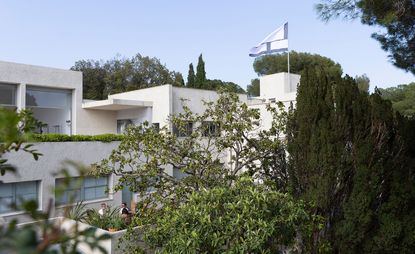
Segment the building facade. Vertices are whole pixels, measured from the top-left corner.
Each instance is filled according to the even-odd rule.
[[[168,122],[168,116],[183,112],[183,98],[192,112],[203,113],[205,109],[203,101],[215,101],[220,96],[214,91],[177,87],[168,84],[117,94],[109,95],[107,99],[98,101],[82,100],[82,72],[5,62],[0,62],[0,107],[18,110],[31,109],[35,117],[44,124],[38,127],[38,133],[81,134],[94,135],[108,133],[122,133],[128,125],[135,125],[145,122],[161,127],[165,126],[172,129]],[[50,204],[57,211],[69,202],[66,195],[75,194],[77,201],[83,200],[88,206],[97,208],[101,202],[116,206],[134,196],[127,192],[118,193],[111,190],[118,180],[116,176],[106,176],[99,178],[87,178],[80,186],[65,190],[64,196],[57,200],[51,190],[62,182],[62,176],[54,174],[64,166],[61,162],[69,160],[89,165],[108,157],[112,150],[118,146],[119,142],[104,143],[100,142],[44,142],[35,144],[35,148],[44,155],[36,162],[29,154],[22,152],[11,153],[6,155],[9,162],[18,168],[19,175],[8,174],[0,177],[0,216],[8,220],[16,218],[21,222],[28,220],[23,212],[12,208],[9,204],[18,204],[21,200],[36,199],[40,210],[46,210]],[[295,102],[296,90],[300,79],[299,75],[283,73],[260,77],[260,97],[248,98],[243,94],[239,95],[241,101],[246,102],[249,106],[261,110],[262,128],[269,128],[272,116],[266,112],[266,104],[282,101],[286,107]],[[76,181],[77,171],[69,167],[69,171]],[[166,168],[168,174],[175,175],[173,168]]]

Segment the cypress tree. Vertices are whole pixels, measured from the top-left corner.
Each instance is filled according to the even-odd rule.
[[[316,236],[313,243],[317,252],[318,244],[329,244],[334,252],[351,253],[396,253],[410,253],[415,246],[415,240],[409,236],[415,234],[415,199],[413,163],[406,151],[398,122],[389,102],[382,100],[379,94],[360,93],[355,80],[347,76],[343,78],[338,74],[320,69],[309,69],[303,72],[297,98],[297,107],[288,126],[288,142],[290,178],[290,189],[293,194],[314,204],[313,213],[325,217],[325,226]]]
[[[195,86],[195,74],[194,70],[193,65],[191,62],[189,65],[189,68],[187,80],[187,87],[194,88]]]
[[[198,62],[196,71],[195,86],[197,88],[205,88],[206,80],[205,64],[201,53],[198,59]]]

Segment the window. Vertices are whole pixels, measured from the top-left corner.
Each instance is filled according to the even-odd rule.
[[[207,121],[202,123],[203,132],[203,136],[206,137],[215,136],[219,136],[220,134],[220,129],[218,124],[213,122]]]
[[[44,124],[38,129],[38,133],[48,133],[71,134],[71,123],[72,101],[72,90],[54,89],[50,89],[28,86],[26,92],[26,108],[32,109],[34,117]]]
[[[71,178],[71,183],[64,191],[60,197],[55,194],[56,205],[59,205],[86,200],[93,200],[97,199],[108,198],[108,194],[106,192],[108,185],[108,176],[102,176],[97,178],[95,177],[85,177],[83,182],[81,182],[79,177],[75,177]],[[55,186],[63,185],[64,179],[60,178],[55,180]]]
[[[128,128],[128,127],[133,125],[133,121],[130,119],[126,119],[122,120],[117,120],[117,132],[118,134],[122,134],[126,133],[126,132]]]
[[[0,213],[11,212],[16,211],[21,206],[24,201],[34,200],[38,202],[38,193],[40,181],[26,181],[28,182],[6,183],[0,183]]]
[[[155,131],[158,132],[160,131],[160,123],[153,123],[152,126]]]
[[[0,83],[0,106],[2,107],[11,108],[15,108],[16,106],[16,91],[17,87],[16,85]]]
[[[183,137],[190,136],[192,134],[193,128],[193,123],[191,122],[186,122],[184,126],[180,128],[175,126],[173,126],[173,133],[178,137]]]

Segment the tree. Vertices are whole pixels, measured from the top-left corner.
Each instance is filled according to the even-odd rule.
[[[83,90],[85,99],[104,99],[110,94],[117,93],[166,84],[171,84],[179,86],[183,84],[183,78],[180,73],[168,70],[166,66],[161,63],[159,59],[145,56],[138,54],[129,59],[117,57],[107,61],[83,60],[77,61],[71,70],[79,71],[83,71]]]
[[[206,79],[205,64],[202,57],[202,55],[201,53],[198,59],[197,70],[196,68],[195,86],[197,88],[202,88],[202,90],[205,86]]]
[[[303,70],[307,68],[318,67],[324,67],[328,71],[339,74],[343,73],[340,65],[332,60],[326,57],[315,54],[300,52],[290,51],[290,72],[300,74]],[[266,55],[255,59],[253,66],[255,71],[259,76],[272,74],[282,72],[287,72],[287,53],[282,54],[274,55]]]
[[[275,119],[270,130],[259,130],[260,125],[259,110],[251,109],[245,104],[240,102],[237,95],[224,93],[214,102],[205,102],[206,111],[200,114],[193,114],[184,103],[183,108],[184,112],[170,117],[169,124],[174,127],[172,133],[164,126],[160,131],[149,127],[147,123],[134,127],[129,128],[118,149],[112,152],[111,156],[97,165],[95,172],[99,174],[114,174],[120,176],[119,183],[114,189],[126,187],[139,194],[140,206],[140,215],[138,219],[142,224],[156,226],[158,218],[166,215],[167,209],[177,208],[187,203],[192,193],[216,188],[233,186],[242,175],[247,175],[261,182],[269,184],[268,189],[279,190],[283,191],[287,189],[287,172],[285,167],[280,167],[275,162],[285,161],[285,143],[278,138],[284,129],[287,114],[283,110],[283,106],[279,105],[279,109],[268,108]],[[173,175],[169,174],[166,168],[174,171]]]
[[[392,87],[384,89],[379,89],[381,94],[383,98],[391,101],[394,109],[404,116],[411,118],[415,118],[415,83],[412,83],[404,85],[399,85],[396,87]]]
[[[238,85],[232,82],[227,82],[220,80],[216,79],[212,80],[209,79],[205,81],[203,89],[219,91],[225,91],[233,93],[245,93],[244,89],[242,88]]]
[[[255,97],[260,95],[260,83],[259,79],[256,78],[251,80],[251,84],[247,86],[247,94],[250,96]]]
[[[368,78],[366,74],[362,74],[364,75],[356,76],[355,78],[359,91],[367,93],[369,92],[370,83],[370,79]]]
[[[177,209],[173,208],[166,209],[165,216],[159,216],[156,224],[145,233],[145,239],[155,247],[161,248],[161,253],[181,253],[185,250],[190,253],[278,253],[284,249],[296,250],[301,249],[296,238],[300,235],[305,238],[310,234],[310,230],[313,226],[312,218],[306,211],[304,204],[293,199],[287,194],[267,190],[264,185],[256,184],[249,178],[242,178],[230,187],[222,186],[211,189],[193,193],[187,203]]]
[[[394,65],[415,75],[415,35],[414,31],[415,23],[415,2],[411,0],[398,0],[394,1],[382,0],[375,1],[371,0],[326,0],[316,6],[321,19],[325,21],[341,16],[353,19],[360,17],[361,23],[371,26],[379,26],[387,30],[383,33],[376,33],[372,34],[372,38],[376,39],[381,45],[382,49],[390,53],[389,57]]]
[[[187,87],[191,88],[195,88],[195,74],[194,70],[193,65],[191,62],[189,65],[189,68],[187,80]]]
[[[405,145],[405,135],[400,132],[402,119],[396,117],[389,102],[381,99],[378,91],[371,95],[359,92],[356,81],[347,76],[343,78],[320,68],[303,71],[297,98],[297,107],[288,128],[290,189],[294,195],[317,206],[310,212],[323,216],[326,222],[317,242],[330,244],[335,252],[355,253],[360,251],[370,253],[397,252],[409,254],[415,245],[415,241],[410,240],[406,237],[415,233],[412,218],[415,208],[411,204],[415,197],[413,188],[399,187],[400,186],[413,186],[415,182],[413,175],[413,161]],[[399,203],[405,206],[404,210],[396,209]]]

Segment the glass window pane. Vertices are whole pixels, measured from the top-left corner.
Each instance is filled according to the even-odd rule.
[[[10,183],[6,184],[2,183],[0,183],[0,197],[9,197],[13,195],[12,188],[12,184]]]
[[[19,182],[21,183],[16,183],[16,195],[18,195],[35,194],[37,193],[37,182]]]
[[[86,177],[84,180],[84,185],[85,187],[89,187],[96,186],[96,178],[94,177]]]
[[[96,185],[99,186],[103,185],[107,185],[107,181],[108,177],[106,176],[102,177],[98,177],[100,178],[96,179]]]
[[[101,186],[103,187],[96,187],[95,190],[95,197],[98,198],[104,198],[108,197],[107,193],[105,192],[107,187]]]
[[[11,211],[13,210],[11,206],[13,202],[13,200],[10,196],[9,198],[0,198],[0,212],[6,212]]]
[[[16,105],[16,91],[17,87],[16,85],[8,84],[4,84],[0,83],[0,105]]]
[[[90,187],[92,188],[85,188],[84,192],[85,194],[84,200],[85,198],[85,200],[89,200],[96,199],[95,191],[95,187]]]
[[[71,90],[59,90],[57,89],[53,90],[51,89],[33,88],[28,87],[26,91],[26,106],[32,106],[46,108],[70,108],[71,104]]]

